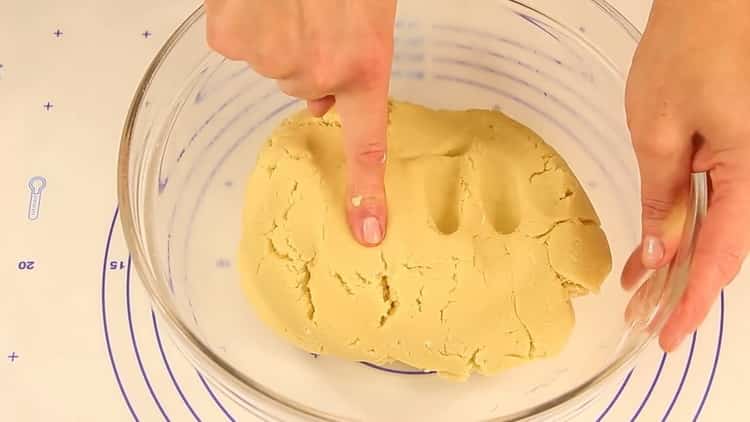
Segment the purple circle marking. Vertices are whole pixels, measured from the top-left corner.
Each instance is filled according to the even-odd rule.
[[[667,354],[663,351],[660,362],[651,384],[646,394],[633,416],[631,417],[630,421],[634,422],[639,416],[649,400],[658,381],[662,372],[665,363],[667,358]]]
[[[720,323],[716,349],[711,372],[707,385],[700,403],[693,418],[693,422],[697,421],[704,407],[712,387],[713,382],[718,365],[723,339],[725,307],[725,297],[723,289],[720,296]]]
[[[631,369],[618,389],[615,395],[612,399],[607,406],[597,418],[595,422],[601,422],[606,415],[610,412],[612,408],[619,398],[627,385],[632,375],[634,370]]]
[[[106,285],[107,281],[106,276],[110,248],[114,230],[119,213],[119,208],[116,208],[110,226],[106,244],[102,269],[102,293],[101,297],[102,315],[105,341],[109,358],[118,387],[129,411],[135,421],[139,422],[140,420],[135,411],[124,387],[115,361],[110,339],[107,319],[106,302]],[[157,341],[163,359],[169,375],[175,385],[178,393],[185,403],[187,407],[196,419],[200,421],[178,384],[164,353],[158,328],[155,324],[154,328],[156,333]],[[217,405],[220,410],[226,415],[230,422],[235,422],[235,419],[222,404],[207,384],[199,374],[201,381],[207,390],[210,396]],[[129,293],[129,275],[126,280],[127,289]],[[155,317],[152,310],[152,318]],[[132,326],[130,319],[128,323]]]
[[[232,422],[236,422],[235,418],[231,415],[214,393],[200,372],[196,368],[196,373],[209,395],[215,403],[228,419]]]
[[[169,422],[170,420],[153,389],[143,364],[137,343],[133,326],[132,318],[131,305],[130,283],[131,277],[131,264],[132,260],[129,255],[126,272],[126,305],[129,331],[132,344],[138,366],[147,388],[158,409],[166,421]]]
[[[390,373],[404,375],[431,375],[436,373],[436,371],[431,371],[409,370],[403,370],[393,369],[381,366],[367,362],[360,362],[361,364],[372,368],[378,370]]]
[[[201,420],[187,399],[175,377],[172,370],[163,347],[163,345],[154,311],[151,310],[152,323],[160,354],[166,369],[171,380],[178,394],[196,421],[201,422]]]
[[[681,393],[690,368],[694,352],[696,341],[697,335],[697,331],[692,334],[692,338],[687,361],[681,377],[680,381],[671,401],[662,418],[662,422],[666,422],[668,417],[673,409],[676,402]]]
[[[112,237],[119,210],[120,209],[116,208],[112,220],[106,242],[104,253],[104,259],[102,267],[101,307],[103,327],[106,346],[109,360],[120,392],[130,413],[135,421],[139,422],[139,418],[134,410],[120,377],[114,357],[111,345],[107,320],[106,305],[106,280],[107,266]]]

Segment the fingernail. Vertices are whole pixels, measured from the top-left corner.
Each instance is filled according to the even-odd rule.
[[[643,265],[649,268],[653,268],[659,265],[664,256],[664,246],[661,240],[653,236],[648,236],[643,239],[642,258]]]
[[[382,238],[382,232],[378,220],[372,216],[368,216],[363,221],[363,237],[365,242],[372,245],[375,245],[381,242]]]

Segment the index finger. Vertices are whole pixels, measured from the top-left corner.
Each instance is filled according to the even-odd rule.
[[[371,246],[380,244],[384,238],[387,225],[387,213],[386,196],[384,183],[387,146],[386,136],[388,120],[388,83],[387,79],[366,87],[354,89],[336,96],[337,109],[341,115],[345,146],[347,185],[347,199],[346,204],[347,218],[352,234],[362,245]]]

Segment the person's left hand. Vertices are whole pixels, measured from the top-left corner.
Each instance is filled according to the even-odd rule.
[[[664,267],[673,257],[680,242],[679,211],[688,192],[691,172],[709,172],[711,191],[708,213],[699,234],[685,292],[660,334],[660,346],[667,351],[672,351],[703,321],[720,292],[737,274],[750,248],[750,76],[750,26],[746,23],[750,12],[750,2],[733,0],[655,0],[645,33],[636,53],[628,81],[626,100],[628,122],[640,168],[642,183],[642,244],[632,255],[623,272],[623,285],[630,288],[643,270]]]

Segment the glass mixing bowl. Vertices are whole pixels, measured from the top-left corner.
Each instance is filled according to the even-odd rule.
[[[471,107],[499,109],[530,127],[560,152],[580,179],[600,217],[612,247],[613,271],[598,294],[574,299],[577,326],[560,356],[536,361],[492,377],[475,376],[463,384],[448,381],[437,376],[396,366],[385,368],[327,357],[316,357],[295,348],[263,326],[242,293],[235,261],[240,234],[245,182],[254,165],[258,150],[276,123],[305,104],[281,93],[272,81],[259,76],[245,64],[224,59],[206,47],[204,12],[198,8],[171,36],[148,69],[132,103],[123,134],[119,166],[119,195],[124,231],[139,274],[161,318],[165,320],[180,349],[212,382],[264,420],[462,420],[515,420],[533,417],[568,417],[583,408],[608,381],[619,380],[664,321],[683,290],[695,233],[705,210],[706,184],[704,175],[695,175],[679,254],[671,266],[649,276],[634,297],[619,288],[619,274],[630,252],[638,244],[640,219],[638,170],[625,123],[623,100],[626,74],[640,33],[613,8],[601,0],[471,0],[459,1],[403,0],[399,3],[391,91],[393,97],[436,107],[461,109]],[[630,301],[629,322],[623,317]]]

